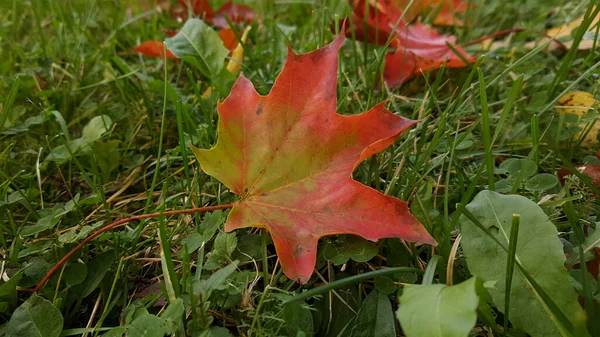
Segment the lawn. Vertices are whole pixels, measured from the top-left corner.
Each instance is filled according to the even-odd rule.
[[[84,0],[0,1],[0,336],[215,336],[411,336],[600,336],[600,202],[600,152],[597,102],[600,92],[600,58],[597,46],[600,12],[597,0],[452,0],[444,7],[441,0],[325,0],[237,1]]]

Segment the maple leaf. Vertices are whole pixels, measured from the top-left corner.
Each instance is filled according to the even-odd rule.
[[[454,49],[469,63],[473,62],[478,58],[469,55],[459,46],[454,45],[456,42],[456,38],[452,36],[442,35],[429,26],[421,23],[416,23],[405,28],[405,30],[398,34],[396,40],[399,47],[395,52],[389,53],[386,56],[384,72],[384,77],[386,84],[390,87],[395,87],[402,84],[421,73],[440,68],[443,65],[448,68],[458,68],[468,66],[447,44],[453,45]]]
[[[288,277],[301,283],[306,283],[312,274],[315,264],[318,240],[322,236],[345,233],[359,235],[369,240],[391,237],[432,244],[437,243],[410,213],[405,202],[383,194],[352,179],[351,174],[360,162],[390,145],[403,133],[418,122],[392,115],[381,103],[362,115],[344,116],[336,114],[336,94],[338,59],[337,54],[345,38],[341,35],[330,44],[308,54],[296,55],[289,49],[285,65],[268,96],[260,96],[246,77],[240,75],[230,94],[218,107],[219,118],[217,143],[211,150],[192,148],[203,171],[219,180],[242,198],[233,205],[225,227],[227,231],[247,227],[265,228],[270,232],[284,272]]]
[[[409,24],[402,18],[402,12],[391,4],[391,0],[380,0],[374,4],[369,0],[352,0],[354,10],[350,18],[357,40],[364,39],[372,43],[383,45],[390,41],[390,46],[396,50],[387,55],[384,72],[384,78],[387,85],[392,88],[400,85],[423,72],[437,69],[443,65],[452,68],[463,67],[467,65],[448,45],[452,45],[455,50],[469,63],[475,62],[476,57],[471,56],[459,46],[454,45],[456,41],[456,37],[440,34],[430,26],[422,23]],[[346,29],[347,34],[350,34],[350,30]]]

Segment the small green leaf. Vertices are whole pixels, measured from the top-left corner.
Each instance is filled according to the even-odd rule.
[[[224,289],[228,286],[225,282],[230,275],[236,270],[237,266],[237,261],[234,262],[212,274],[205,283],[202,284],[201,291],[205,293],[206,298],[210,297],[211,292],[214,290],[220,290]]]
[[[67,265],[67,266],[63,274],[63,279],[68,286],[73,286],[77,285],[81,283],[86,279],[87,273],[87,266],[83,263],[71,263]]]
[[[16,309],[6,327],[6,337],[59,337],[63,327],[63,318],[59,310],[49,301],[34,293],[29,299]]]
[[[292,302],[284,305],[283,310],[283,318],[285,322],[285,327],[287,331],[286,335],[291,336],[295,336],[299,333],[304,333],[307,335],[312,336],[314,333],[314,328],[313,317],[310,311],[307,307],[305,303],[301,302]]]
[[[504,161],[499,165],[499,169],[505,170],[511,174],[514,178],[519,174],[523,175],[523,177],[527,178],[533,176],[537,170],[537,166],[534,161],[526,158],[522,159],[511,158]]]
[[[198,225],[197,231],[192,233],[181,241],[182,246],[187,246],[187,250],[188,254],[191,254],[201,247],[203,243],[208,242],[215,234],[219,227],[226,219],[223,214],[223,211],[219,210],[218,211],[212,212],[205,215],[199,227]],[[179,257],[182,258],[185,250],[183,248],[179,253]]]
[[[354,235],[340,235],[331,243],[325,246],[323,252],[323,257],[336,265],[340,265],[346,263],[351,259],[357,262],[367,262],[379,253],[379,246],[375,243]]]
[[[79,297],[86,297],[92,293],[100,284],[100,283],[108,271],[115,258],[114,252],[110,251],[105,253],[104,253],[97,256],[87,264],[88,273],[84,281],[76,286],[73,287],[72,292]]]
[[[92,143],[100,138],[103,134],[109,130],[112,125],[112,120],[109,116],[105,115],[96,116],[89,121],[87,125],[83,129],[82,134],[82,138],[89,143]]]
[[[396,285],[392,279],[386,276],[381,276],[376,278],[375,277],[374,283],[375,289],[384,294],[389,295],[393,294],[394,293],[399,289],[398,285]]]
[[[351,332],[351,337],[392,337],[396,336],[394,317],[390,300],[386,295],[374,289],[365,299],[357,315],[354,327]]]
[[[165,40],[167,47],[173,54],[196,67],[206,76],[211,79],[216,78],[219,73],[224,66],[224,62],[229,52],[224,46],[222,41],[214,30],[200,19],[192,18],[187,21],[177,35],[171,38]]]
[[[467,337],[476,322],[477,316],[476,312],[479,302],[476,290],[476,278],[472,278],[454,286],[449,286],[438,284],[423,286],[406,286],[400,299],[400,304],[397,315],[403,330],[407,337],[419,337],[423,336],[434,337]]]
[[[227,263],[231,261],[231,255],[235,250],[237,246],[237,240],[236,233],[219,233],[216,238],[211,252],[207,254],[207,260],[204,266],[205,269],[210,270],[216,269],[222,265]]]
[[[559,182],[558,178],[555,175],[547,173],[541,173],[537,174],[528,180],[525,185],[525,188],[531,191],[536,191],[540,192],[545,191],[552,188],[558,184]]]

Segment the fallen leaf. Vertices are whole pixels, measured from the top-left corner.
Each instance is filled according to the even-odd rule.
[[[455,46],[456,38],[452,36],[442,35],[436,32],[431,26],[419,23],[407,27],[396,39],[399,46],[396,51],[386,55],[386,61],[384,71],[384,77],[386,84],[390,87],[396,87],[415,77],[422,73],[438,69],[443,65],[448,68],[458,68],[468,66],[459,56],[447,45],[453,45],[454,49],[469,63],[474,62],[477,58],[468,54],[459,46]]]
[[[179,7],[175,6],[172,7],[171,12],[173,18],[180,19],[185,22],[189,18],[191,13],[194,17],[205,18],[212,18],[214,15],[214,11],[208,0],[176,0],[180,5]]]
[[[194,16],[204,20],[208,23],[220,28],[226,28],[230,26],[225,17],[228,17],[230,21],[236,23],[240,22],[247,23],[251,23],[255,18],[255,13],[253,9],[245,5],[234,4],[230,1],[228,1],[215,12],[207,0],[176,0],[182,6],[173,8],[171,12],[173,17],[185,21],[190,17],[190,13]]]
[[[238,40],[235,34],[232,29],[228,28],[224,28],[226,29],[223,29],[218,32],[218,36],[220,37],[223,42],[225,47],[230,51],[230,55],[233,50],[238,46]]]
[[[401,19],[402,13],[392,6],[389,0],[373,1],[375,0],[349,0],[353,9],[349,19],[352,27],[345,27],[346,36],[351,37],[355,37],[357,41],[365,41],[379,45],[385,45],[390,39],[390,48],[398,48],[397,41],[393,38],[397,31],[401,31],[406,27],[407,23]]]
[[[243,5],[230,3],[232,1],[228,1],[218,10],[215,16],[212,20],[212,24],[220,28],[225,28],[229,27],[229,23],[227,21],[225,17],[227,16],[231,22],[237,22],[250,23],[254,21],[255,13],[250,7]]]
[[[218,105],[219,118],[217,143],[211,150],[192,148],[203,171],[219,180],[241,198],[230,212],[225,227],[227,231],[247,227],[265,228],[270,232],[284,272],[288,277],[301,283],[306,283],[312,274],[315,264],[318,240],[322,236],[347,233],[361,236],[372,241],[388,237],[394,237],[431,244],[437,243],[410,213],[405,202],[383,194],[352,179],[351,174],[360,162],[391,145],[397,138],[417,122],[393,115],[381,103],[362,115],[344,116],[336,114],[336,98],[338,54],[345,38],[340,35],[331,44],[310,53],[297,55],[290,50],[284,67],[268,96],[260,96],[246,77],[240,75],[227,99]]]
[[[578,28],[582,23],[584,19],[584,15],[564,25],[548,29],[545,34],[546,36],[538,41],[530,41],[520,48],[528,50],[533,49],[545,43],[548,43],[548,50],[553,51],[551,50],[561,49],[568,50],[572,48],[573,42],[571,38],[574,30]],[[600,11],[597,16],[591,22],[590,29],[594,28],[591,34],[584,34],[583,38],[578,46],[578,50],[589,50],[593,48],[596,40],[595,28],[600,22]],[[482,50],[495,50],[501,48],[508,48],[510,44],[510,41],[496,41],[492,43],[490,39],[482,43]],[[595,7],[591,10],[595,12]]]
[[[600,165],[594,164],[587,164],[585,165],[574,165],[572,166],[582,174],[590,178],[594,186],[600,187]],[[565,177],[574,174],[569,169],[565,168],[561,168],[558,172],[558,176],[562,179],[560,180],[564,182]]]
[[[163,58],[165,49],[163,41],[146,41],[141,44],[133,49],[132,51],[140,53],[148,57],[158,57]],[[178,59],[172,52],[166,49],[166,58],[171,59]]]
[[[583,23],[584,17],[582,14],[582,16],[571,22],[562,26],[552,28],[547,30],[546,35],[550,38],[555,39],[560,39],[570,37],[572,36],[574,30],[578,28]],[[578,47],[579,50],[584,50],[591,49],[593,46],[595,38],[595,33],[590,36],[583,35],[585,36]],[[600,21],[600,12],[592,21],[590,28],[595,27]],[[571,48],[572,44],[572,41],[568,41],[563,44],[568,48]],[[596,7],[592,8],[592,12],[596,10]]]
[[[236,46],[231,51],[230,55],[231,57],[227,65],[227,70],[233,74],[237,74],[241,69],[242,64],[244,56],[244,49],[243,44],[246,43],[247,37],[250,30],[252,26],[247,26],[244,31],[241,38],[241,43],[238,43],[236,38]],[[226,42],[226,47],[228,47]]]
[[[384,78],[387,85],[392,88],[400,85],[423,72],[435,70],[445,64],[446,67],[457,68],[468,65],[459,57],[454,52],[448,45],[453,45],[454,49],[469,63],[475,62],[476,57],[471,56],[459,46],[455,45],[457,39],[453,36],[443,35],[434,30],[431,26],[420,23],[409,24],[402,19],[402,12],[391,4],[390,0],[385,0],[372,3],[373,0],[354,0],[352,4],[354,9],[350,17],[353,29],[346,29],[347,35],[354,34],[357,40],[364,39],[372,43],[383,45],[390,41],[389,47],[396,49],[387,55],[384,72]]]
[[[598,101],[589,93],[581,91],[573,91],[575,92],[570,92],[562,96],[558,101],[558,106],[556,106],[556,112],[564,114],[574,114],[579,117],[581,126],[585,128],[586,121],[582,121],[581,118],[590,110],[594,110],[594,106],[598,105]],[[591,129],[581,144],[582,147],[592,147],[598,145],[598,134],[600,131],[600,121],[596,120]],[[579,138],[584,130],[583,130],[574,136],[575,140]]]
[[[468,3],[463,0],[412,0],[412,5],[410,0],[393,0],[392,4],[396,6],[399,10],[404,11],[404,19],[407,21],[412,21],[420,15],[424,13],[431,13],[435,14],[435,18],[432,20],[434,25],[464,26],[463,21],[455,17],[455,14],[465,12],[468,8]]]

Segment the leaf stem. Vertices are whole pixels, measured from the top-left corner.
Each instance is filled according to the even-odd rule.
[[[224,205],[211,206],[187,209],[169,211],[138,215],[116,221],[92,234],[76,246],[54,265],[52,269],[48,272],[38,284],[35,289],[34,292],[38,293],[45,284],[55,273],[60,267],[64,264],[80,249],[86,244],[102,234],[115,228],[133,221],[163,216],[167,216],[183,214],[188,214],[211,211],[233,208],[233,204],[226,204]]]

